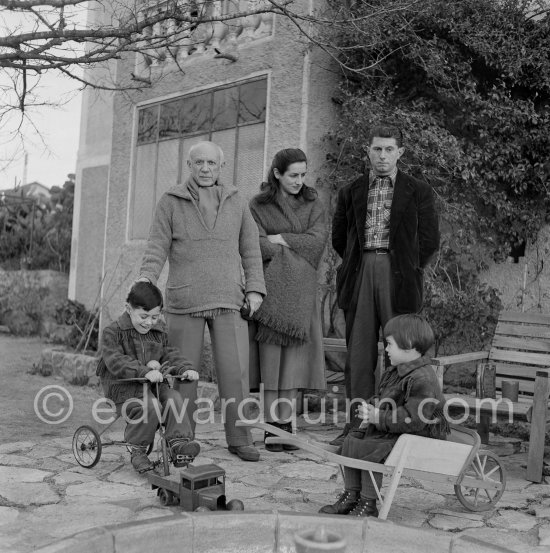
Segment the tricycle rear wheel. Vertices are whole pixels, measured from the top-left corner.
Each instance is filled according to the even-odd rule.
[[[100,435],[96,430],[89,426],[84,425],[78,428],[73,435],[72,446],[72,451],[77,462],[82,466],[86,468],[91,468],[95,466],[101,457],[102,449],[102,445]]]

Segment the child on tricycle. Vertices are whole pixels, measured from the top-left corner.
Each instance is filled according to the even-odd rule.
[[[392,365],[384,371],[379,384],[379,394],[367,402],[362,401],[356,410],[356,419],[342,447],[342,456],[378,463],[384,461],[392,449],[400,434],[406,433],[435,438],[444,438],[448,428],[443,412],[444,397],[431,364],[431,359],[425,355],[434,342],[433,330],[423,318],[415,314],[406,314],[390,319],[383,330],[387,343],[386,349]],[[344,472],[345,489],[334,504],[320,508],[320,513],[359,516],[379,516],[376,504],[377,493],[382,483],[382,473],[372,472],[372,480],[369,471],[345,467]]]
[[[193,429],[189,415],[196,397],[196,381],[199,375],[177,349],[169,346],[167,334],[160,319],[163,302],[162,294],[158,288],[149,282],[136,282],[128,293],[125,312],[114,322],[105,328],[102,336],[101,355],[97,370],[106,397],[115,403],[118,415],[122,415],[126,419],[125,440],[130,450],[132,467],[140,474],[155,467],[147,455],[147,449],[154,440],[156,430],[160,422],[160,413],[164,413],[165,436],[175,466],[182,466],[196,457],[200,451],[200,445],[194,440]],[[180,391],[171,388],[164,378],[166,374],[180,375],[185,381],[180,383]],[[144,378],[147,382],[136,381]]]

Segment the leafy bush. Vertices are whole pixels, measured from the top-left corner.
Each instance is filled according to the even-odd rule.
[[[50,189],[51,197],[47,204],[32,203],[29,198],[6,197],[0,205],[0,265],[5,269],[51,269],[68,273],[70,264],[70,258],[74,193],[74,175],[70,174],[62,187],[55,186]]]

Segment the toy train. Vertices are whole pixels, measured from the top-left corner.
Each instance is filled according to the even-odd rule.
[[[225,471],[217,465],[213,464],[198,466],[188,466],[177,473],[164,476],[152,472],[148,474],[148,479],[151,485],[152,489],[156,489],[161,505],[165,506],[178,505],[185,510],[192,511],[245,510],[242,501],[234,499],[227,502],[225,492]]]

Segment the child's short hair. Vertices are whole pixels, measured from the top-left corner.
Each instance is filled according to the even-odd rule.
[[[404,350],[416,349],[423,356],[434,343],[434,334],[432,329],[425,319],[419,315],[415,314],[403,314],[395,317],[389,320],[384,328],[384,337],[392,336],[398,347]]]
[[[127,303],[133,308],[137,309],[141,308],[148,311],[160,306],[162,309],[163,303],[163,299],[162,294],[158,287],[149,282],[141,281],[133,284],[126,299]]]

